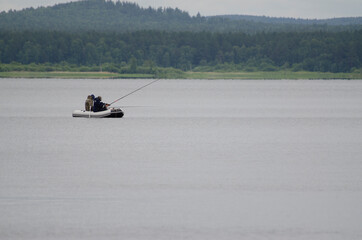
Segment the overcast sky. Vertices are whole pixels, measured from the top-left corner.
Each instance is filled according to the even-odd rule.
[[[135,2],[144,7],[167,7],[178,8],[188,12],[192,15],[196,15],[198,11],[203,16],[227,14],[233,14],[260,15],[276,17],[312,18],[316,18],[351,17],[362,16],[362,0],[133,0],[127,0],[130,2]],[[0,11],[7,11],[13,9],[20,10],[29,7],[49,6],[58,3],[70,2],[72,0],[0,0]]]

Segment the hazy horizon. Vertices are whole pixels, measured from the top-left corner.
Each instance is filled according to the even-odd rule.
[[[298,18],[309,19],[320,19],[344,17],[357,17],[361,16],[362,10],[362,4],[357,0],[346,0],[342,1],[336,0],[306,0],[302,2],[295,0],[276,0],[272,1],[268,0],[226,0],[221,2],[214,0],[200,0],[196,2],[189,0],[167,0],[137,0],[132,1],[145,8],[150,7],[154,8],[165,7],[178,8],[189,13],[191,15],[195,15],[199,12],[202,16],[225,15],[250,15],[276,17]],[[62,3],[75,2],[76,0],[4,0],[0,0],[0,11],[19,10],[32,7],[51,6]]]

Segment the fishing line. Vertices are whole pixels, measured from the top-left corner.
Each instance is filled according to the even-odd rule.
[[[109,106],[118,101],[138,91],[156,82],[160,80],[161,79],[159,79],[152,81],[152,82],[145,85],[125,95],[117,99],[111,103],[110,102]]]

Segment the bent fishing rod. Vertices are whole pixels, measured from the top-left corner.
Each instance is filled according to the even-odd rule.
[[[110,106],[116,102],[117,102],[122,99],[142,89],[160,80],[161,79],[159,79],[152,81],[152,82],[145,85],[125,95],[117,99],[108,105]]]

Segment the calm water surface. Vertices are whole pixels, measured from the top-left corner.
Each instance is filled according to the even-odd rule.
[[[71,117],[73,109],[84,109],[84,100],[88,94],[102,95],[105,102],[110,102],[153,80],[74,80],[52,79],[0,79],[0,122],[0,239],[240,239],[357,239],[362,238],[362,81],[282,80],[278,81],[198,80],[161,80],[115,104],[125,111],[124,119],[84,119]]]

